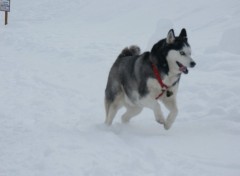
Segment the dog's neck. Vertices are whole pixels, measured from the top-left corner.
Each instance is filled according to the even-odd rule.
[[[167,85],[169,85],[169,87],[173,87],[174,86],[179,82],[181,75],[181,73],[175,74],[177,73],[168,72],[168,74],[164,74],[162,78],[163,78],[163,82]]]
[[[153,74],[154,72],[155,77],[158,81],[158,82],[162,89],[162,92],[155,98],[156,100],[160,98],[165,92],[166,90],[166,96],[169,97],[173,95],[173,87],[179,83],[181,74],[171,74],[173,73],[165,74],[165,76],[162,76],[164,75],[162,71],[162,75],[160,71],[155,64],[152,64]]]
[[[173,87],[179,82],[181,75],[181,73],[175,73],[170,71],[166,73],[167,72],[165,72],[160,68],[155,65],[156,64],[151,63],[154,74],[160,84],[162,88],[166,88],[168,89]]]

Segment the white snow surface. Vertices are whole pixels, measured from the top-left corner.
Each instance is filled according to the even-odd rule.
[[[0,38],[0,176],[158,176],[240,176],[240,92],[240,0],[204,0],[200,1],[184,0],[180,1],[150,0],[146,1],[132,0],[74,0],[70,1],[60,0],[44,0],[38,1],[26,0],[24,1],[11,1],[11,11],[9,15],[9,22],[8,26],[3,25],[3,14],[1,11]],[[174,28],[177,36],[183,27],[187,29],[189,41],[192,47],[193,57],[197,64],[188,74],[182,76],[178,96],[179,114],[171,129],[166,132],[162,126],[155,122],[152,111],[146,109],[131,121],[129,125],[122,125],[120,119],[124,109],[119,112],[111,127],[107,127],[103,124],[105,117],[103,98],[108,73],[117,56],[124,47],[133,44],[139,45],[143,51],[150,50],[152,45],[159,40],[166,37],[169,29]]]

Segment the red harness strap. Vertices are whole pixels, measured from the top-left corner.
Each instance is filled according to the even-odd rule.
[[[157,65],[152,64],[152,66],[154,74],[160,85],[163,89],[161,93],[154,99],[156,99],[160,98],[164,93],[166,89],[167,90],[169,87],[165,84],[164,84],[162,80],[157,67],[155,66]]]

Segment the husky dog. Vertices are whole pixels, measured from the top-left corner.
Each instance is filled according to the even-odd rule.
[[[155,118],[158,123],[163,124],[166,130],[171,127],[178,113],[176,101],[177,92],[180,79],[182,73],[187,74],[188,72],[188,67],[194,67],[196,64],[191,57],[191,49],[187,37],[187,33],[185,29],[181,30],[180,35],[176,37],[172,28],[166,38],[161,40],[154,45],[150,52],[145,52],[140,55],[140,48],[136,46],[125,47],[117,58],[110,71],[107,84],[105,91],[105,100],[106,118],[105,123],[110,126],[118,110],[122,107],[126,107],[126,111],[122,116],[122,123],[128,123],[130,119],[140,113],[144,107],[152,109],[154,113]],[[165,120],[158,101],[159,99],[166,107],[170,112]]]

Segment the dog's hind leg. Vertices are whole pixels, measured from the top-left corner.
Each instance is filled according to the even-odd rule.
[[[118,110],[118,107],[113,105],[112,103],[109,107],[108,112],[106,114],[105,124],[110,126],[111,125],[114,118]]]
[[[137,115],[141,112],[143,108],[135,106],[134,107],[130,106],[126,106],[127,110],[126,111],[122,116],[122,123],[128,123],[132,117],[136,116]]]
[[[107,118],[109,113],[109,109],[111,102],[106,99],[106,96],[104,100],[105,108],[106,118]]]
[[[116,97],[114,100],[115,101],[109,102],[109,101],[105,99],[106,117],[105,122],[105,124],[110,126],[111,125],[114,118],[117,112],[123,105],[123,99],[121,94],[117,96]]]

